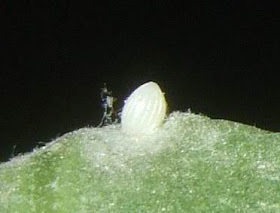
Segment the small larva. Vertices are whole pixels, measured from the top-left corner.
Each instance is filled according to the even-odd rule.
[[[137,135],[149,134],[154,132],[156,128],[158,128],[162,123],[164,119],[166,114],[166,110],[167,106],[164,95],[161,90],[157,83],[153,82],[147,82],[139,87],[130,95],[126,101],[122,111],[121,118],[121,122],[122,130],[127,133]]]

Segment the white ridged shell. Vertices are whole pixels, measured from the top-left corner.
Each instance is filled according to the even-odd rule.
[[[161,90],[159,86],[154,82],[147,82],[136,89],[128,98],[125,102],[124,109],[123,107],[121,118],[121,123],[123,131],[130,134],[138,135],[149,134],[151,133],[162,124],[166,114],[166,110],[167,106],[164,95]]]

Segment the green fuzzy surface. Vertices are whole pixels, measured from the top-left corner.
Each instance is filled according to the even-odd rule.
[[[30,153],[16,157],[9,161],[0,165],[0,213],[74,213],[115,212],[238,212],[254,213],[261,212],[271,213],[280,212],[280,134],[266,131],[250,126],[224,120],[216,120],[203,116],[190,113],[173,112],[167,119],[163,126],[152,135],[144,136],[135,136],[127,135],[121,131],[120,125],[114,125],[101,128],[83,128],[65,135]]]

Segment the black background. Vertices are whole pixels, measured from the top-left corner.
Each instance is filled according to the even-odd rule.
[[[201,113],[212,118],[221,118],[240,122],[273,131],[280,131],[279,88],[278,72],[280,67],[279,56],[279,10],[276,4],[261,1],[248,4],[237,1],[187,1],[183,4],[178,1],[165,0],[119,1],[85,1],[55,0],[41,1],[23,0],[18,2],[8,1],[0,1],[0,51],[1,55],[0,74],[1,115],[0,120],[0,161],[4,161],[13,155],[32,150],[40,142],[47,142],[67,132],[87,126],[96,126],[101,118],[100,89],[105,81],[118,99],[118,107],[122,107],[124,99],[137,87],[143,83],[152,80],[159,83],[166,96],[170,111],[178,110],[185,111],[190,108],[194,113]]]

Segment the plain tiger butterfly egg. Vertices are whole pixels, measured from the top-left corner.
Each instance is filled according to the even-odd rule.
[[[121,118],[121,122],[122,130],[127,133],[137,135],[148,134],[152,133],[162,124],[166,114],[167,104],[163,93],[160,88],[158,84],[154,82],[147,82],[139,87],[130,95],[126,101],[122,111]]]

